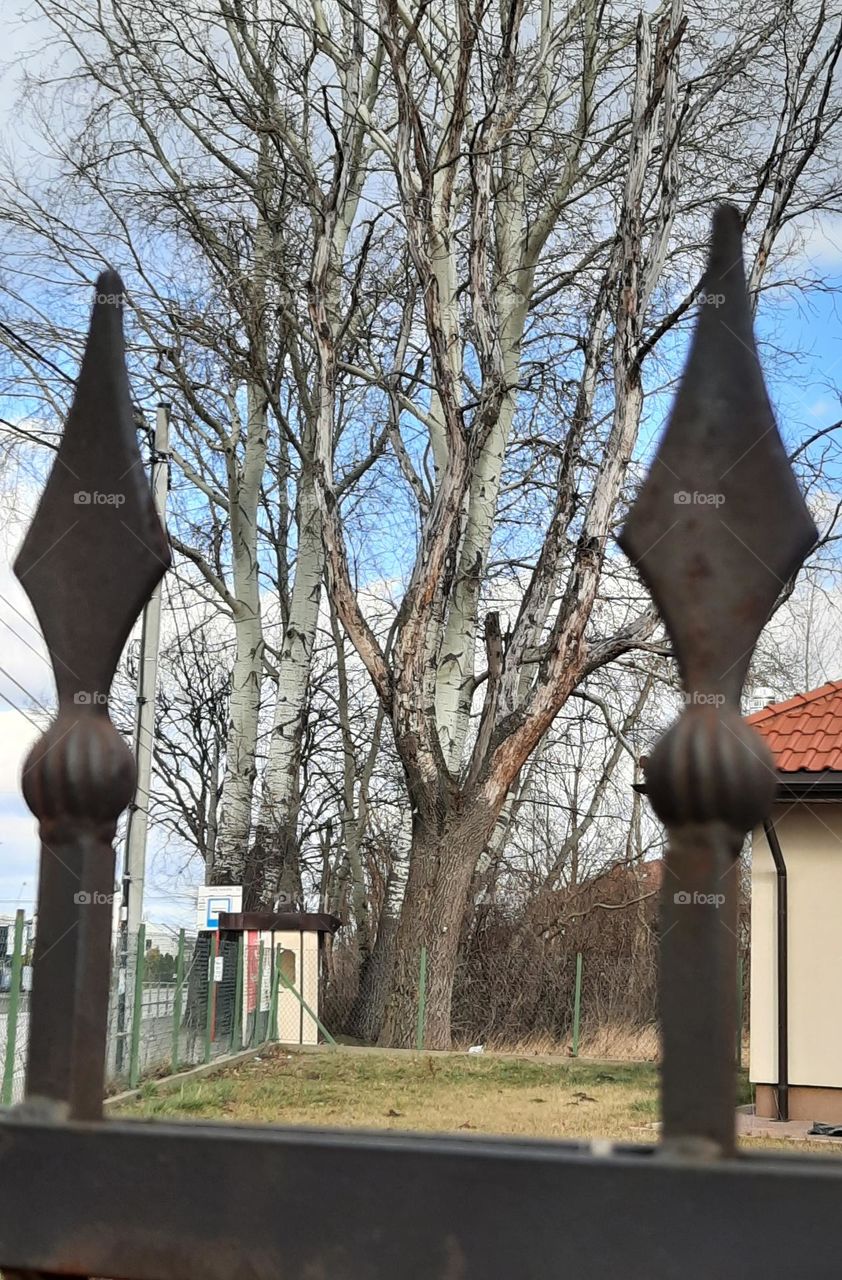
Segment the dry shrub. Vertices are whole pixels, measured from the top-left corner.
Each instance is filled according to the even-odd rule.
[[[584,1054],[586,1042],[617,1044],[617,1057],[652,1058],[655,1040],[657,956],[656,917],[660,864],[647,863],[634,867],[615,867],[605,875],[575,888],[536,896],[518,910],[495,904],[485,907],[464,944],[454,988],[453,1033],[459,1041],[483,1042],[500,1048],[540,1044],[543,1052],[569,1051],[572,1034],[577,952],[583,955],[580,1050]]]
[[[583,974],[579,1054],[583,1057],[651,1061],[658,1057],[657,1021],[658,893],[664,869],[659,860],[631,865],[622,864],[573,888],[534,894],[519,905],[498,901],[477,906],[463,938],[453,990],[452,1029],[454,1048],[483,1043],[488,1049],[528,1054],[571,1054],[577,953],[583,954]],[[325,955],[324,1020],[333,1034],[346,1035],[352,1030],[351,1012],[358,987],[356,949],[350,931],[342,931]],[[745,894],[741,903],[740,935],[743,958],[743,1013],[747,1020],[749,973],[747,948],[748,902]]]
[[[337,939],[330,939],[322,953],[322,977],[323,981],[321,1018],[327,1028],[335,1035],[345,1035],[359,988],[359,970],[358,953],[353,935]]]
[[[632,1027],[628,1025],[607,1023],[593,1028],[588,1027],[581,1036],[580,1055],[586,1058],[620,1061],[656,1061],[660,1052],[658,1029],[654,1023],[640,1027]]]

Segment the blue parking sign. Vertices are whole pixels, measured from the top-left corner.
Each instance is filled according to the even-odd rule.
[[[199,930],[219,930],[219,914],[224,913],[236,913],[242,911],[242,887],[225,885],[217,886],[208,886],[204,885],[197,888],[197,926]]]

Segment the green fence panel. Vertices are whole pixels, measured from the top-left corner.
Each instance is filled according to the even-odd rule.
[[[211,1056],[211,1048],[213,1033],[213,1025],[215,1009],[215,970],[218,945],[218,933],[214,932],[212,936],[209,959],[206,1001],[204,1047],[204,1062],[209,1063]]]
[[[234,1007],[232,1021],[231,1048],[232,1052],[238,1052],[243,1048],[242,1023],[243,988],[244,966],[244,935],[240,932],[237,942],[237,952]]]
[[[0,1102],[8,1106],[12,1103],[14,1081],[16,1042],[21,986],[23,947],[24,911],[19,909],[15,915],[13,954],[10,981],[9,1003],[7,1014],[5,1057]]]
[[[579,1050],[580,1027],[581,1011],[583,957],[581,952],[578,952],[576,960],[573,1025],[572,1056],[577,1057]]]
[[[142,1014],[143,985],[145,962],[145,926],[142,922],[138,927],[132,1022],[131,1031],[130,1064],[129,1081],[130,1087],[134,1088],[138,1085],[140,1071],[139,1060]]]
[[[180,1049],[180,1037],[182,1014],[185,947],[185,930],[181,928],[179,934],[173,1009],[172,1058],[172,1068],[173,1074],[178,1070]]]
[[[301,994],[282,972],[279,966],[279,979],[281,984],[294,995],[304,1010],[311,1018],[327,1042],[332,1045],[337,1044],[334,1038],[310,1007]]]
[[[278,1039],[278,1019],[277,1015],[278,1004],[279,977],[282,947],[277,945],[274,952],[269,1015],[269,1021],[267,1029],[267,1041],[274,1041]]]
[[[259,941],[255,1005],[250,1041],[250,1046],[260,1042],[263,965],[264,965],[264,943],[262,939]]]

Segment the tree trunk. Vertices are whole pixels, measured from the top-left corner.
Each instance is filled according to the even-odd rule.
[[[305,463],[300,482],[297,508],[298,546],[290,609],[278,666],[278,683],[272,734],[264,777],[255,840],[250,859],[250,895],[255,909],[269,909],[277,892],[286,892],[297,902],[303,899],[298,842],[299,774],[313,653],[318,619],[324,558],[321,524],[311,467]]]
[[[265,386],[266,343],[261,321],[266,294],[267,271],[271,248],[271,233],[260,207],[256,216],[254,264],[250,284],[253,306],[250,352],[256,374],[247,380],[247,434],[241,463],[234,444],[241,424],[233,423],[226,456],[234,596],[233,613],[236,635],[236,655],[231,678],[230,717],[222,801],[213,871],[213,883],[242,883],[246,866],[252,823],[252,809],[256,769],[257,736],[261,701],[264,652],[259,572],[258,517],[261,485],[266,463],[268,443],[268,397]],[[268,145],[263,141],[260,148],[257,176],[262,192],[269,179]]]
[[[243,876],[243,910],[256,911],[271,909],[279,891],[286,893],[294,903],[301,903],[302,896],[297,823],[297,794],[293,808],[295,816],[287,822],[265,815],[265,809],[261,807],[261,817],[256,826],[255,834]]]
[[[458,813],[446,812],[440,822],[415,813],[409,875],[397,934],[392,982],[380,1044],[406,1048],[415,1046],[418,1014],[420,947],[427,947],[427,994],[423,1041],[426,1049],[450,1049],[452,992],[462,925],[474,869],[495,821],[495,815],[478,795]]]
[[[376,1044],[383,1028],[387,999],[392,977],[402,901],[406,890],[406,860],[395,858],[389,872],[375,940],[372,948],[360,948],[361,958],[358,993],[351,1011],[348,1026],[348,1033],[368,1044]]]
[[[240,599],[235,613],[236,655],[231,678],[230,713],[222,805],[211,882],[219,884],[240,883],[245,869],[252,819],[252,801],[256,770],[255,759],[263,661],[262,627],[257,600],[247,602]]]
[[[443,658],[439,665],[436,682],[436,721],[447,768],[457,776],[461,768],[473,697],[475,669],[475,654],[481,586],[483,581],[494,528],[506,448],[514,417],[515,395],[510,393],[503,398],[497,419],[475,465],[468,494],[464,531],[459,552],[459,566],[454,584],[442,642]],[[510,386],[517,386],[521,336],[525,312],[521,297],[511,290],[501,292],[501,310],[508,318],[502,336],[504,378]]]

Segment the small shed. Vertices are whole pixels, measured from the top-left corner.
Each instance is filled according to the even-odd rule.
[[[764,1117],[842,1123],[842,857],[842,681],[833,681],[822,687],[766,707],[747,718],[773,751],[778,788],[770,820],[752,833],[750,1080],[755,1084],[757,1114]]]
[[[333,935],[341,925],[339,918],[331,914],[294,911],[219,913],[220,944],[243,937],[242,1024],[249,1036],[256,1023],[256,1040],[266,1038],[271,1034],[268,1024],[276,980],[276,966],[280,965],[277,983],[277,1039],[286,1044],[318,1044],[321,994],[321,954],[325,937]]]

